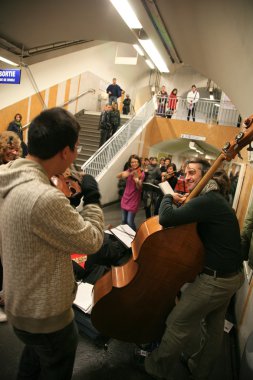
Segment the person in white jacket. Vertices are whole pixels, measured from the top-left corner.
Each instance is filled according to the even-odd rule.
[[[77,157],[79,125],[73,115],[61,108],[53,108],[44,111],[31,122],[28,134],[28,147],[29,153],[26,158],[19,158],[0,167],[0,211],[1,215],[0,234],[0,254],[3,266],[4,279],[3,286],[5,293],[5,311],[16,335],[24,344],[17,377],[18,379],[63,380],[71,380],[78,338],[72,307],[77,288],[73,273],[71,257],[72,252],[91,254],[96,253],[103,243],[104,218],[100,203],[100,194],[95,179],[89,175],[84,175],[81,185],[84,205],[80,215],[72,205],[66,196],[51,183],[51,177],[64,172]]]
[[[187,97],[187,102],[188,114],[187,118],[188,122],[190,119],[190,115],[192,115],[192,119],[195,123],[195,113],[196,105],[199,99],[199,93],[197,90],[196,85],[192,85],[192,87],[191,91],[188,92]]]

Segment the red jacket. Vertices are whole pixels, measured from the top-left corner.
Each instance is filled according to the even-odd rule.
[[[171,92],[169,96],[168,107],[169,109],[174,110],[176,109],[176,105],[178,100],[177,99],[177,95],[173,94],[173,92]]]

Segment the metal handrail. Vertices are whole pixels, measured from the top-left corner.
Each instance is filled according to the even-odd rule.
[[[205,98],[200,98],[195,105],[195,120],[201,122],[209,124],[216,124],[233,126],[237,126],[240,122],[240,116],[239,112],[236,108],[231,101],[213,100]],[[168,95],[167,97],[156,95],[157,109],[157,115],[169,117],[182,120],[187,119],[189,108],[189,104],[185,98],[178,96],[176,100],[172,100],[172,109],[176,102],[176,107],[174,111],[170,111],[169,104],[170,106],[170,99]]]
[[[63,107],[77,100],[83,96],[89,93],[91,93],[95,94],[96,90],[94,89],[90,89],[84,92],[72,99],[62,104],[64,105],[60,106],[61,107]]]
[[[85,173],[93,175],[96,178],[104,172],[115,158],[115,156],[127,146],[131,141],[134,136],[140,133],[143,129],[146,123],[154,116],[155,112],[155,98],[152,98],[142,106],[137,112],[133,118],[126,123],[101,147],[83,164],[81,168]]]
[[[90,89],[86,91],[71,99],[66,102],[65,102],[61,105],[58,107],[64,107],[69,104],[77,100],[85,95],[89,93],[91,93],[95,94],[95,89]],[[23,131],[29,128],[30,122],[25,125],[21,127]]]

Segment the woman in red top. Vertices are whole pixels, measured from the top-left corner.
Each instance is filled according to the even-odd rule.
[[[168,102],[168,106],[167,110],[166,115],[167,118],[171,118],[174,113],[175,112],[178,99],[177,98],[177,90],[175,87],[171,92],[169,96]]]

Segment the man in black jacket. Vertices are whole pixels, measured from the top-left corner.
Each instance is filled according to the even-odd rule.
[[[181,207],[175,209],[172,205],[184,202],[186,197],[178,194],[164,196],[159,212],[159,221],[162,226],[169,227],[196,222],[199,235],[203,243],[205,252],[203,270],[187,288],[183,293],[181,299],[167,318],[165,331],[160,345],[145,361],[145,370],[152,376],[163,379],[172,379],[171,374],[174,365],[191,337],[196,336],[199,331],[201,337],[198,351],[183,355],[184,363],[195,380],[207,380],[213,367],[222,344],[225,314],[231,298],[240,287],[245,279],[242,270],[242,259],[240,251],[240,231],[236,216],[226,199],[229,181],[225,172],[221,169],[206,185],[199,196],[192,199]],[[186,181],[190,193],[194,189],[210,166],[206,160],[196,159],[189,162],[186,168]]]

